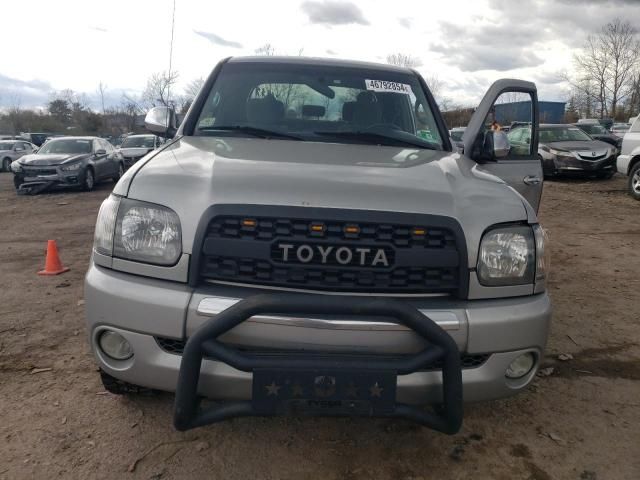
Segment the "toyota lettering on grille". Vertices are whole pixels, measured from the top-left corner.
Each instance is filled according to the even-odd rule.
[[[279,260],[283,262],[296,262],[306,264],[310,263],[321,264],[336,264],[346,266],[356,266],[389,267],[389,259],[386,251],[382,248],[362,247],[355,247],[324,245],[301,244],[297,245],[285,243],[279,243],[277,246],[280,256]]]

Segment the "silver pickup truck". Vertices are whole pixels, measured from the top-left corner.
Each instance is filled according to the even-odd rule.
[[[406,418],[447,434],[460,429],[464,403],[514,395],[530,383],[541,361],[549,329],[551,306],[545,287],[544,235],[536,216],[542,188],[542,168],[537,156],[538,120],[536,85],[521,80],[500,80],[493,84],[470,120],[463,136],[464,154],[453,150],[444,120],[424,80],[415,70],[368,63],[300,58],[260,57],[225,59],[214,69],[178,129],[173,111],[163,106],[150,111],[145,120],[148,130],[172,139],[129,169],[99,209],[92,257],[85,284],[87,331],[105,388],[116,394],[134,393],[144,389],[175,391],[174,425],[181,431],[237,416],[286,414],[359,415]],[[494,104],[518,96],[527,102],[532,131],[529,151],[511,149],[497,117]]]

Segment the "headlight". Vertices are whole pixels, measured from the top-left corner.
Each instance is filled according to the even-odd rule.
[[[82,164],[81,162],[77,162],[68,165],[64,165],[59,168],[64,171],[74,171],[80,169],[80,168]]]
[[[558,156],[569,157],[573,157],[573,155],[571,152],[567,151],[556,150],[552,148],[550,148],[549,151],[552,154]]]
[[[10,165],[11,170],[13,173],[17,173],[21,172],[22,168],[18,161],[13,161]]]
[[[121,258],[159,265],[174,265],[178,260],[182,252],[181,235],[181,229],[179,219],[176,213],[164,206],[128,199],[121,199],[118,211],[113,244],[113,255]]]
[[[480,283],[486,286],[496,286],[530,284],[534,282],[536,263],[534,232],[530,226],[508,226],[504,227],[498,227],[486,232],[481,241],[477,267],[477,272]]]
[[[103,203],[98,214],[94,239],[94,250],[98,253],[130,260],[160,265],[174,265],[178,260],[182,252],[181,235],[181,229],[178,217],[174,212],[166,207],[111,195]]]

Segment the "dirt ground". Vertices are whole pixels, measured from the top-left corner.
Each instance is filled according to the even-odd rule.
[[[375,419],[297,419],[293,418],[239,419],[181,434],[171,427],[173,395],[127,399],[104,393],[87,346],[83,315],[83,277],[89,258],[95,219],[100,201],[110,193],[113,183],[105,183],[92,193],[69,192],[19,198],[13,191],[10,174],[0,174],[0,454],[0,479],[81,478],[352,479],[570,479],[587,480],[640,479],[640,279],[640,204],[624,193],[625,179],[617,176],[608,181],[555,181],[546,183],[540,219],[549,232],[551,255],[550,289],[554,306],[553,324],[545,365],[554,367],[552,375],[538,378],[524,394],[501,401],[467,406],[462,432],[450,437],[403,422]],[[39,277],[47,239],[57,239],[63,261],[72,271],[57,277]],[[574,359],[559,361],[558,354],[571,354]]]

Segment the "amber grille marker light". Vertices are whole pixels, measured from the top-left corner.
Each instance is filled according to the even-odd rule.
[[[423,228],[414,228],[413,233],[414,235],[419,236],[423,236],[426,234],[426,230]]]
[[[324,230],[324,225],[322,224],[312,224],[310,228],[311,228],[311,231],[316,232],[323,232]]]
[[[242,221],[242,225],[246,227],[255,227],[257,224],[256,220],[252,219],[243,219]]]
[[[358,226],[350,225],[344,227],[344,229],[345,233],[354,234],[360,233],[359,232],[360,230]]]

